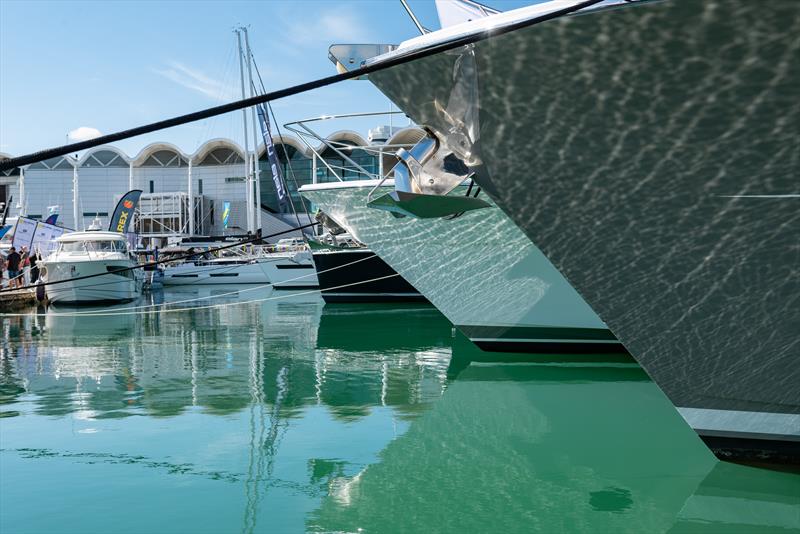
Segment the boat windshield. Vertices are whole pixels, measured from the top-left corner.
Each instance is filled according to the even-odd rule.
[[[90,251],[107,252],[126,252],[126,242],[119,240],[109,240],[107,241],[94,241],[88,242],[88,248]]]
[[[87,251],[98,252],[126,252],[126,242],[119,240],[105,240],[101,241],[74,241],[61,243],[60,252],[83,252]]]

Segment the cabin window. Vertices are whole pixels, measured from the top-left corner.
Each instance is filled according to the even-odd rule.
[[[89,242],[89,250],[101,252],[125,252],[126,248],[126,242],[119,240],[109,240],[107,241],[95,241]]]
[[[83,252],[86,250],[84,242],[65,242],[60,245],[59,252]]]
[[[198,193],[199,195],[203,195],[203,181],[204,180],[200,179],[198,181]]]
[[[154,182],[155,181],[151,180],[149,182],[149,193],[154,193]]]

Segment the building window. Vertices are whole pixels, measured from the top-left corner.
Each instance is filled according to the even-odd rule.
[[[149,193],[154,193],[154,182],[155,181],[151,180],[149,182]]]
[[[203,195],[203,181],[204,180],[200,179],[198,181],[198,193],[199,195]]]
[[[83,216],[86,217],[108,217],[108,212],[83,212]]]

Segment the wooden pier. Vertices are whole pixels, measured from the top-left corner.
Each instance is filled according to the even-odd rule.
[[[34,306],[38,303],[36,291],[33,287],[29,289],[22,289],[14,291],[0,293],[0,313],[12,311],[27,307]]]

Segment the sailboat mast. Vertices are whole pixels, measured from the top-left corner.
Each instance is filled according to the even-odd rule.
[[[73,167],[73,214],[75,230],[83,230],[83,222],[81,217],[79,217],[80,212],[79,205],[79,193],[78,170],[77,160]]]
[[[247,231],[252,233],[254,230],[252,193],[250,155],[248,134],[247,127],[247,113],[245,108],[242,109],[243,118],[245,165],[245,174],[247,217]],[[242,45],[241,32],[239,28],[236,31],[239,53],[241,92],[242,99],[246,98],[244,75],[244,55]]]
[[[255,203],[254,201],[256,231],[261,230],[261,212],[260,169],[258,153],[258,126],[255,106],[252,106],[251,111],[254,144],[253,153],[253,164],[255,176]],[[244,34],[247,59],[247,64],[250,92],[250,96],[256,96],[255,87],[252,74],[252,64],[254,60],[249,43],[249,37],[247,28],[242,28]]]

